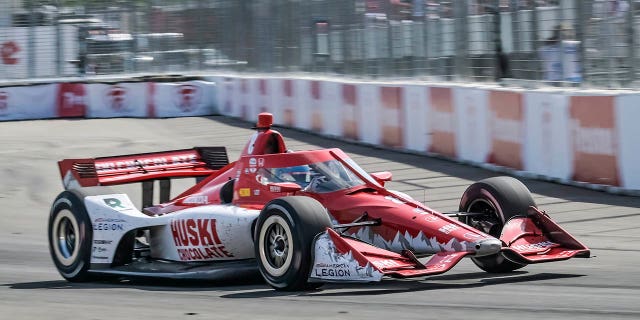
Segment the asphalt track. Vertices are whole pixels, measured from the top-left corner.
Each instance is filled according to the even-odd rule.
[[[204,118],[158,119],[52,120],[7,122],[0,124],[0,319],[332,319],[640,319],[640,247],[640,198],[610,194],[544,182],[525,180],[540,207],[593,250],[594,258],[528,266],[516,273],[493,275],[482,272],[465,259],[450,272],[439,276],[406,280],[388,280],[375,284],[329,284],[317,291],[298,293],[281,293],[272,290],[259,279],[245,279],[240,283],[180,283],[126,279],[80,284],[67,283],[59,276],[50,259],[46,237],[49,205],[62,188],[55,161],[64,158],[102,156],[164,150],[206,145],[226,145],[232,159],[237,157],[251,131],[247,123],[220,117]],[[441,211],[456,210],[461,193],[471,182],[496,174],[485,170],[422,156],[406,154],[335,141],[304,133],[282,129],[289,147],[297,150],[322,147],[341,147],[369,172],[387,170],[395,173],[391,188],[403,191]],[[139,190],[131,186],[122,189],[138,200]]]

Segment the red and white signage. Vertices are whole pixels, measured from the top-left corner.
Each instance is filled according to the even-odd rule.
[[[453,95],[455,115],[456,131],[456,141],[455,146],[456,154],[459,159],[480,163],[485,162],[491,149],[491,132],[489,129],[490,122],[488,108],[488,91],[483,89],[464,87],[453,88]]]
[[[135,83],[99,84],[100,83],[87,84],[87,94],[88,100],[87,117],[92,118],[134,117],[147,117],[148,102],[148,84],[144,82],[137,82]]]
[[[491,90],[489,94],[490,125],[491,139],[491,151],[489,156],[487,162],[520,170],[523,168],[522,152],[523,146],[524,124],[523,119],[524,109],[522,95],[520,92],[507,91],[497,91]]]
[[[323,99],[322,86],[322,82],[315,80],[309,82],[310,87],[309,87],[311,95],[311,101],[310,105],[311,111],[311,129],[315,132],[323,132],[323,110],[322,103]]]
[[[410,85],[404,87],[403,94],[403,117],[404,127],[402,131],[403,135],[404,147],[410,150],[421,152],[427,151],[426,147],[429,143],[430,139],[429,131],[430,133],[429,123],[427,120],[427,96],[428,92],[423,85]]]
[[[294,89],[293,80],[289,79],[284,79],[281,81],[282,89],[281,101],[282,113],[282,124],[289,127],[295,127],[295,108]]]
[[[573,153],[573,180],[578,181],[616,186],[620,186],[620,181],[618,169],[618,137],[616,128],[614,96],[574,96],[570,98],[570,123],[569,127]]]
[[[190,81],[182,83],[155,83],[152,92],[151,101],[153,101],[154,111],[155,116],[160,117],[200,116],[213,114],[214,110],[214,84],[210,82],[200,81]]]
[[[551,177],[565,180],[571,178],[572,170],[572,161],[571,142],[569,134],[569,126],[568,97],[564,94],[545,92],[530,92],[524,95],[525,114],[524,118],[526,130],[524,134],[523,156],[524,170]]]
[[[452,89],[447,87],[429,87],[429,115],[428,119],[431,130],[431,143],[427,151],[436,153],[451,157],[456,157],[456,122],[454,112],[453,96]]]
[[[57,102],[57,115],[60,117],[84,117],[86,110],[86,85],[82,83],[61,83],[58,85]]]
[[[342,85],[343,111],[342,119],[343,137],[349,139],[356,140],[356,141],[360,139],[359,130],[360,114],[357,99],[357,94],[356,94],[358,87],[356,84],[350,84],[346,83]]]
[[[0,121],[5,120],[41,119],[48,118],[53,118],[58,117],[56,110],[56,98],[58,84],[46,84],[42,85],[11,87],[0,87]]]
[[[380,143],[385,146],[399,148],[404,147],[403,134],[404,127],[403,104],[403,94],[404,88],[397,86],[382,86],[380,89],[381,110],[380,125],[382,132]]]

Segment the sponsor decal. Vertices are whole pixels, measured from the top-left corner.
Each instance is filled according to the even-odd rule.
[[[257,189],[253,190],[254,197],[255,196],[259,196],[260,194],[260,190],[258,189]]]
[[[429,213],[421,208],[417,207],[413,209],[413,212],[418,214],[425,215]]]
[[[466,239],[473,240],[480,238],[481,238],[481,236],[477,234],[469,232],[467,233],[466,233],[462,236]]]
[[[317,237],[314,246],[314,263],[310,278],[332,280],[370,281],[379,281],[382,277],[382,273],[375,269],[373,265],[367,263],[363,266],[354,258],[352,252],[343,253],[339,252],[335,245],[328,234],[325,232]]]
[[[183,202],[185,204],[207,204],[209,203],[208,196],[204,195],[193,195],[184,199]]]
[[[238,191],[239,196],[242,197],[246,197],[251,196],[251,190],[248,188],[240,188]]]
[[[384,259],[380,260],[372,261],[372,262],[377,268],[381,269],[388,268],[392,268],[400,266],[400,264],[396,261],[389,259]]]
[[[256,158],[250,158],[249,161],[249,166],[251,167],[255,167],[257,163],[257,162]]]
[[[265,162],[264,158],[258,158],[258,165],[259,167],[263,167]]]
[[[110,240],[93,240],[93,243],[99,245],[108,245],[112,243],[114,241]]]
[[[397,204],[402,204],[405,203],[401,200],[397,198],[390,196],[385,196],[385,200],[386,199],[393,202]]]
[[[95,253],[102,253],[108,251],[108,249],[104,247],[100,246],[94,246],[92,252]]]
[[[168,157],[161,157],[142,159],[125,160],[121,161],[105,162],[96,162],[95,166],[97,172],[128,169],[140,169],[140,167],[150,167],[164,165],[186,164],[197,163],[197,155],[193,154],[187,154],[183,155],[179,155]]]
[[[129,110],[127,103],[127,89],[123,87],[117,85],[113,85],[108,88],[105,93],[105,104],[113,110],[117,112],[125,112]]]
[[[93,224],[93,230],[96,231],[124,231],[124,225],[121,223],[108,223],[104,222],[106,223],[97,223]]]
[[[313,271],[313,276],[320,278],[327,277],[351,277],[351,271],[345,263],[339,264],[335,264],[317,263]]]
[[[98,218],[94,220],[94,223],[126,223],[126,220],[119,218]]]
[[[109,258],[110,257],[102,256],[98,256],[92,255],[91,259],[92,257],[92,259],[103,260],[108,260]]]
[[[440,220],[440,218],[433,214],[429,214],[424,217],[424,220],[428,222],[435,222]]]
[[[531,244],[513,245],[511,248],[517,251],[523,252],[526,251],[530,251],[535,250],[533,251],[543,250],[557,245],[556,243],[549,241],[545,241]]]
[[[170,226],[173,238],[179,257],[183,261],[187,261],[210,260],[218,258],[234,257],[227,250],[220,240],[216,227],[216,219],[208,219],[201,218],[197,219],[179,219],[171,221]]]
[[[12,65],[16,65],[19,61],[18,57],[13,56],[20,51],[20,48],[15,41],[7,41],[7,42],[3,42],[1,46],[0,47],[0,55],[2,59],[3,64]]]
[[[181,111],[185,112],[189,112],[193,111],[201,104],[202,96],[202,91],[200,87],[193,85],[188,84],[184,84],[177,87],[175,93],[175,99],[174,103]]]
[[[279,186],[275,186],[271,185],[273,186],[269,186],[270,192],[277,193],[281,192],[281,187]]]
[[[440,232],[447,234],[449,234],[454,231],[460,228],[457,225],[453,224],[448,224],[446,225],[445,225],[440,228],[439,229]]]
[[[117,198],[104,198],[103,201],[106,205],[114,209],[128,209],[123,205],[121,200]]]

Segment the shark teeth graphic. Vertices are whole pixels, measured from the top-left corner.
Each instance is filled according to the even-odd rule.
[[[427,253],[450,252],[468,251],[472,246],[468,241],[460,241],[454,238],[445,243],[441,243],[434,237],[428,237],[421,231],[413,238],[407,230],[403,233],[397,232],[393,240],[388,241],[378,234],[374,233],[369,227],[363,227],[356,232],[349,235],[359,239],[390,251],[399,252],[403,250],[410,250],[418,254]]]
[[[378,281],[382,278],[383,274],[376,269],[369,263],[363,266],[353,257],[352,251],[345,253],[340,253],[335,246],[329,235],[326,232],[317,237],[314,247],[315,252],[314,261],[314,265],[311,274],[311,278],[327,280],[365,281]]]

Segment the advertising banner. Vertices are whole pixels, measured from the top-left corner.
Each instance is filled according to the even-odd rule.
[[[403,100],[403,94],[404,88],[397,86],[379,86],[380,101],[381,101],[379,124],[382,131],[382,135],[379,143],[385,146],[399,148],[404,147],[403,137],[404,123]]]
[[[455,137],[456,127],[456,121],[454,113],[454,109],[452,89],[447,87],[429,87],[429,126],[431,130],[431,144],[427,151],[451,157],[456,157],[456,141]]]
[[[572,157],[569,124],[569,113],[568,104],[569,98],[566,94],[545,92],[529,92],[524,94],[524,117],[526,130],[524,134],[524,148],[523,152],[524,170],[554,178],[563,179],[570,179],[572,170]]]
[[[58,84],[45,84],[43,85],[11,87],[0,87],[0,121],[7,120],[40,119],[58,117],[56,96],[58,88]]]
[[[343,137],[349,139],[358,141],[360,138],[359,130],[360,114],[360,109],[358,103],[357,91],[359,86],[355,84],[344,83],[342,86],[343,112],[342,117]]]
[[[149,98],[152,99],[156,117],[173,117],[196,116],[212,115],[214,112],[214,96],[215,84],[203,81],[190,81],[182,83],[154,83],[154,89],[148,92],[154,94]]]
[[[427,103],[428,99],[428,88],[423,85],[410,85],[404,87],[403,107],[405,111],[403,114],[405,126],[403,132],[404,147],[411,150],[419,152],[426,152],[430,141],[429,134],[430,129],[427,114],[428,107]]]
[[[84,117],[86,110],[86,97],[87,91],[85,87],[86,85],[82,83],[60,83],[58,86],[57,99],[57,117]]]
[[[523,170],[523,165],[522,157],[523,151],[524,121],[523,122],[524,111],[522,93],[510,91],[501,91],[491,90],[489,93],[489,102],[491,150],[486,162],[508,167],[518,170]]]
[[[614,96],[573,96],[570,100],[570,127],[573,155],[573,180],[578,181],[616,186],[620,185],[617,156],[618,152],[618,140],[615,117]]]
[[[638,167],[640,163],[640,127],[637,122],[640,118],[640,94],[629,94],[617,96],[615,101],[616,105],[615,119],[618,129],[619,145],[618,143],[619,151],[618,156],[619,172],[622,187],[632,189],[640,190],[640,170]]]
[[[478,163],[485,162],[491,149],[491,140],[489,126],[488,95],[487,90],[472,88],[457,87],[459,88],[453,88],[454,110],[455,110],[456,136],[455,147],[457,158]]]
[[[142,82],[136,82],[134,83],[122,83],[110,84],[94,83],[86,85],[87,90],[88,106],[86,114],[88,118],[102,118],[125,117],[147,117],[148,113],[148,89],[149,91],[148,83]]]

